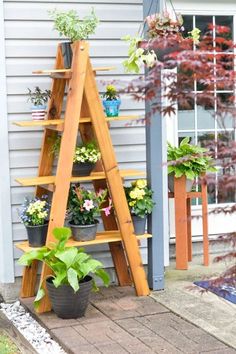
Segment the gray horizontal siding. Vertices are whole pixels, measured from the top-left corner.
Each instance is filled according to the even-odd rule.
[[[39,69],[49,69],[53,67],[57,44],[60,40],[57,32],[53,31],[53,25],[48,16],[48,10],[55,8],[62,10],[76,9],[82,17],[87,14],[93,6],[101,22],[95,34],[90,39],[90,53],[93,66],[116,66],[115,70],[108,72],[98,73],[97,82],[100,92],[104,91],[104,81],[121,80],[130,80],[133,75],[125,75],[121,64],[127,54],[127,44],[119,39],[128,33],[135,34],[142,19],[142,0],[118,1],[102,0],[77,1],[73,0],[67,1],[30,0],[18,1],[6,0],[4,4],[5,20],[5,43],[6,57],[8,122],[9,132],[10,166],[13,238],[15,242],[24,240],[26,236],[25,228],[19,221],[17,210],[25,196],[33,195],[34,187],[21,187],[15,182],[15,178],[20,177],[35,176],[37,172],[42,133],[42,128],[22,128],[12,125],[12,121],[31,119],[29,103],[27,103],[27,87],[33,88],[37,85],[45,89],[50,87],[50,79],[46,77],[33,75],[31,71]],[[121,168],[136,168],[144,170],[145,166],[145,132],[142,122],[128,127],[126,122],[111,123],[111,134],[116,153],[117,159]],[[134,102],[131,97],[122,96],[122,114],[144,114],[144,106],[142,102]],[[112,267],[112,260],[106,244],[87,249],[103,262],[106,267]],[[14,247],[15,271],[16,276],[21,275],[22,269],[16,264],[21,252]],[[143,241],[141,247],[143,257],[146,262],[146,241]]]

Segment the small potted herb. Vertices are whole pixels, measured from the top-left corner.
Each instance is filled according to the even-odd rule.
[[[32,119],[35,120],[44,120],[45,118],[46,108],[47,108],[46,104],[48,100],[51,96],[51,91],[49,90],[42,91],[38,86],[36,86],[34,91],[28,88],[28,94],[29,96],[28,101],[30,101],[32,105],[31,107],[32,113]]]
[[[140,235],[145,233],[145,229],[146,225],[147,215],[151,213],[153,209],[154,205],[152,198],[153,193],[151,189],[147,187],[147,183],[146,180],[138,180],[131,183],[131,186],[125,188],[125,192],[132,219],[134,227],[134,231],[136,235]]]
[[[121,102],[121,101],[117,93],[116,87],[112,85],[108,85],[107,84],[106,91],[103,96],[103,104],[107,117],[115,117],[119,116],[119,109]]]
[[[47,199],[47,196],[43,196],[41,199],[36,197],[30,200],[31,199],[26,198],[24,203],[19,211],[19,215],[26,229],[28,237],[29,246],[34,247],[40,247],[45,245],[48,227],[48,219],[49,215],[50,205]]]
[[[54,10],[49,12],[50,16],[54,21],[54,29],[58,31],[60,36],[63,36],[69,39],[69,41],[61,43],[62,53],[64,60],[64,68],[70,68],[72,61],[72,53],[71,44],[78,40],[87,40],[88,36],[95,33],[95,30],[99,22],[98,18],[97,18],[93,9],[92,10],[90,15],[80,19],[76,11],[75,10],[71,10],[67,12],[61,12],[56,10]]]
[[[53,229],[53,234],[57,242],[53,243],[48,247],[45,246],[36,250],[25,253],[18,261],[20,265],[30,266],[35,259],[41,261],[50,268],[53,274],[46,278],[46,285],[52,308],[58,317],[65,319],[76,318],[84,316],[89,300],[89,296],[93,288],[95,292],[98,288],[95,281],[95,277],[99,277],[107,288],[110,281],[108,273],[103,268],[102,263],[94,259],[81,248],[69,247],[66,244],[71,235],[71,230],[65,227]],[[45,290],[40,286],[34,302],[36,309],[39,305],[41,300],[45,295]]]
[[[198,177],[207,172],[214,172],[217,170],[213,165],[213,158],[209,154],[209,150],[196,145],[189,144],[190,138],[186,136],[181,142],[179,147],[172,146],[169,142],[168,145],[167,153],[168,167],[168,186],[170,191],[174,193],[174,177],[179,178],[184,175],[186,178],[186,191],[189,192],[191,191],[193,184],[195,178]]]
[[[95,239],[97,230],[98,220],[95,218],[99,216],[101,211],[104,211],[106,216],[110,215],[111,203],[109,199],[109,206],[104,208],[102,206],[106,200],[107,194],[107,190],[102,190],[97,193],[93,191],[84,189],[78,185],[71,185],[68,201],[68,211],[69,225],[72,231],[72,235],[75,240],[80,241],[87,241]]]

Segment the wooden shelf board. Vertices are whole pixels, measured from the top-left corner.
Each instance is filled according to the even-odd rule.
[[[42,75],[48,75],[56,73],[62,73],[60,74],[66,73],[70,73],[72,72],[71,69],[52,69],[50,70],[36,70],[32,72],[33,74]],[[95,67],[94,66],[93,71],[109,71],[114,70],[117,68],[113,66],[107,66],[105,67]]]
[[[17,121],[13,121],[12,124],[22,127],[29,127],[48,126],[55,126],[64,124],[64,119],[55,119],[51,120],[45,119],[47,120],[37,120]],[[108,122],[113,121],[134,120],[141,119],[141,117],[139,116],[132,115],[128,116],[110,117],[106,117],[106,121]],[[91,122],[91,118],[89,117],[81,117],[80,119],[80,123],[86,123]]]
[[[41,176],[39,177],[18,178],[17,177],[16,182],[17,182],[23,186],[27,187],[28,186],[34,186],[41,185],[54,184],[56,176]],[[90,174],[92,175],[80,177],[71,177],[71,182],[88,182],[86,181],[105,179],[105,173],[103,172],[94,172]],[[145,172],[138,170],[132,169],[128,169],[130,170],[120,170],[120,174],[122,178],[127,177],[141,176],[145,176]]]
[[[80,247],[100,244],[121,241],[122,239],[120,234],[119,231],[106,231],[104,232],[98,232],[96,236],[96,239],[91,241],[87,241],[81,242],[70,239],[67,243],[67,247],[73,246]],[[16,247],[24,252],[28,252],[38,248],[33,248],[29,246],[28,241],[23,241],[25,242],[16,243],[15,245]],[[153,236],[150,234],[144,234],[142,235],[138,235],[136,236],[138,240],[150,238]]]

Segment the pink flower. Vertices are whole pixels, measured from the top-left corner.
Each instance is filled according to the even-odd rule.
[[[107,217],[108,216],[110,215],[111,206],[107,206],[109,207],[106,207],[102,209]]]
[[[92,200],[85,200],[83,206],[87,211],[89,211],[94,208],[94,205]]]

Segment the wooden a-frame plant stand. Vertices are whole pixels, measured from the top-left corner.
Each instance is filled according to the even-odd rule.
[[[54,240],[52,230],[56,227],[62,227],[64,223],[70,182],[84,182],[92,180],[95,190],[102,188],[108,188],[113,202],[114,214],[107,218],[102,215],[105,231],[97,234],[95,241],[80,242],[69,240],[68,245],[80,246],[93,245],[108,242],[120,286],[129,285],[133,282],[138,296],[149,295],[149,289],[139,250],[138,239],[152,236],[148,234],[135,236],[132,222],[123,187],[123,178],[133,176],[142,176],[142,172],[134,170],[119,170],[111,140],[106,118],[99,97],[94,74],[99,70],[106,70],[110,68],[101,68],[93,69],[90,62],[88,42],[80,41],[73,43],[73,62],[70,70],[64,69],[60,45],[58,46],[55,66],[55,70],[34,72],[38,74],[50,75],[53,79],[52,86],[52,97],[49,104],[47,119],[43,121],[33,121],[13,122],[19,126],[45,126],[39,166],[38,177],[17,179],[17,182],[24,186],[36,186],[36,195],[39,197],[45,194],[45,190],[53,193],[47,238],[46,242],[47,246]],[[102,163],[97,164],[96,171],[89,176],[83,177],[71,177],[73,158],[79,128],[83,142],[96,139],[102,158]],[[30,267],[25,267],[22,282],[21,297],[34,297],[38,267],[38,262],[34,261]],[[53,157],[50,151],[57,136],[58,132],[62,132],[61,144],[56,175],[52,177]],[[37,311],[41,313],[52,310],[49,299],[46,295]],[[66,84],[68,85],[66,109],[64,119],[60,119]],[[49,267],[43,266],[41,274],[41,281],[45,287],[44,278],[51,274]],[[31,249],[25,241],[16,245],[25,252]],[[128,117],[117,117],[117,120],[136,118]]]

